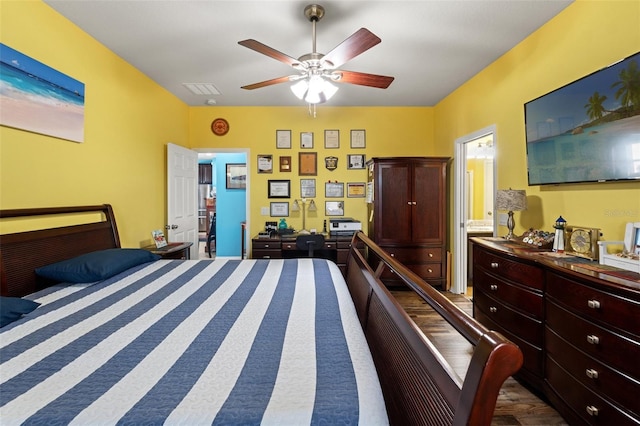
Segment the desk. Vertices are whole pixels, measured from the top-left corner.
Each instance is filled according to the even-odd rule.
[[[190,242],[179,242],[175,243],[170,243],[166,246],[158,249],[155,245],[144,247],[143,248],[155,254],[159,255],[164,259],[190,259],[190,247],[194,244]]]
[[[296,246],[296,240],[297,234],[290,234],[292,235],[277,236],[266,238],[262,238],[257,236],[252,239],[252,250],[251,259],[257,259],[263,258],[268,259],[276,259],[306,257],[307,250],[298,250]],[[316,257],[328,259],[333,261],[337,264],[344,275],[346,267],[346,263],[352,239],[352,236],[345,236],[325,235],[325,242],[323,247],[315,249],[314,253]]]

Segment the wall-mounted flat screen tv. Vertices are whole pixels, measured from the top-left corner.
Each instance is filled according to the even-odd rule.
[[[526,147],[529,185],[535,185],[592,182],[640,180],[640,52],[531,101],[525,104]]]

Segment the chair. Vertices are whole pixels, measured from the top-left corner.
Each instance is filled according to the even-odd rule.
[[[210,258],[212,257],[211,254],[211,244],[212,240],[216,244],[216,213],[213,213],[213,217],[211,221],[211,224],[209,232],[207,237],[206,244],[206,249]]]
[[[315,249],[322,249],[324,245],[325,239],[323,235],[319,234],[312,234],[308,235],[301,235],[296,238],[296,248],[299,250],[308,250],[308,257],[313,257]]]

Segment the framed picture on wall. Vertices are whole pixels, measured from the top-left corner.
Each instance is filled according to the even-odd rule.
[[[312,149],[314,145],[314,141],[313,132],[301,132],[300,135],[300,148],[307,149]]]
[[[342,201],[325,201],[325,215],[328,216],[343,216],[344,214],[344,202]]]
[[[271,155],[258,155],[257,158],[258,173],[272,173],[273,171],[273,156]]]
[[[317,175],[317,152],[299,152],[299,175],[304,176],[304,175],[313,176]]]
[[[334,182],[325,182],[325,198],[339,198],[344,197],[344,183]]]
[[[364,198],[366,193],[366,182],[347,182],[347,198]]]
[[[316,183],[315,179],[300,179],[301,191],[300,193],[302,198],[315,198],[316,196]]]
[[[353,148],[366,148],[366,135],[364,129],[355,129],[351,130],[350,137],[350,146],[353,150]]]
[[[325,130],[324,133],[324,147],[327,149],[335,149],[339,148],[340,145],[339,140],[339,130]]]
[[[287,202],[271,202],[270,205],[270,216],[273,217],[288,217],[289,215],[289,203]]]
[[[268,180],[268,198],[290,198],[290,180]]]
[[[291,130],[276,130],[276,148],[279,149],[290,149],[291,147]]]
[[[279,159],[280,172],[290,172],[292,171],[291,164],[291,156],[280,156]]]
[[[246,189],[246,184],[247,172],[246,163],[228,163],[226,166],[226,189]]]
[[[359,154],[349,154],[347,159],[347,169],[365,169],[365,155]]]

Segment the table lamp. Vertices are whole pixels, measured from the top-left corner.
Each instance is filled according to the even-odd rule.
[[[305,208],[307,200],[306,198],[299,199],[301,200],[296,199],[293,204],[291,210],[296,212],[300,210],[300,203],[302,206],[302,229],[297,234],[307,234],[311,233],[306,229],[306,212]],[[309,207],[309,212],[317,211],[317,208],[315,204],[314,200],[310,200]]]
[[[510,188],[507,190],[498,190],[496,194],[496,210],[504,211],[508,211],[508,217],[507,221],[508,233],[505,237],[507,240],[511,240],[515,239],[513,232],[515,225],[514,216],[514,211],[521,211],[526,210],[527,206],[526,197],[526,192],[523,190],[514,190]]]

